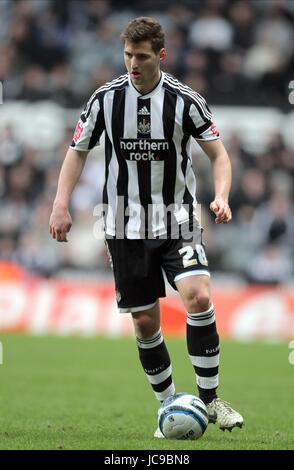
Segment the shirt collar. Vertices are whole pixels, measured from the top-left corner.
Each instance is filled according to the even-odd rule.
[[[163,83],[164,77],[164,73],[165,72],[161,71],[161,77],[158,83],[150,92],[146,94],[142,94],[136,89],[131,80],[130,74],[128,74],[129,86],[133,93],[135,93],[138,98],[145,99],[150,98],[156,94],[161,88]]]

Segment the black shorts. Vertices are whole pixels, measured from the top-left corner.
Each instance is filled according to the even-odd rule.
[[[187,276],[201,274],[210,276],[204,246],[202,242],[202,230],[199,229],[199,236],[191,241],[182,238],[174,239],[118,239],[107,236],[106,244],[115,279],[116,295],[117,302],[120,312],[138,312],[152,307],[159,297],[166,297],[165,284],[162,269],[165,273],[168,281],[176,290],[175,281]]]

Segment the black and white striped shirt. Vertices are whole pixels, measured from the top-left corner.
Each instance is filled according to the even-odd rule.
[[[105,181],[103,193],[103,203],[108,207],[105,218],[106,234],[113,236],[121,236],[122,230],[127,238],[143,238],[147,233],[147,221],[154,237],[166,233],[168,222],[160,215],[167,207],[172,209],[172,217],[179,224],[186,222],[194,216],[196,204],[196,180],[191,161],[191,137],[201,140],[216,140],[219,135],[212,121],[212,115],[203,97],[167,73],[162,72],[160,81],[152,91],[142,96],[133,85],[128,74],[123,75],[96,90],[85,107],[78,122],[71,148],[82,151],[87,151],[98,145],[102,134],[105,130]]]

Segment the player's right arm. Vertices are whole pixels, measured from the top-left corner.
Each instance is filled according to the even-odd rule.
[[[67,235],[72,225],[72,220],[68,209],[71,195],[80,177],[85,164],[88,153],[88,151],[80,151],[70,148],[69,149],[65,158],[59,175],[57,191],[49,223],[49,231],[53,239],[60,242],[67,242]]]
[[[90,150],[99,144],[99,140],[105,129],[105,126],[102,95],[100,95],[99,90],[94,92],[84,109],[77,124],[71,145],[67,153],[60,172],[58,183],[57,193],[54,201],[49,223],[49,230],[52,238],[60,242],[67,242],[67,235],[72,225],[72,220],[68,209],[71,195],[80,177]]]

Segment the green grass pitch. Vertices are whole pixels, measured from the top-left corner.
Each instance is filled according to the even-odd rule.
[[[294,367],[288,360],[290,351],[286,342],[277,344],[222,342],[221,382],[219,396],[230,402],[244,415],[245,425],[242,430],[236,428],[231,432],[222,432],[214,425],[209,425],[203,437],[197,441],[171,441],[153,438],[156,422],[157,403],[139,363],[134,339],[32,337],[17,335],[2,335],[1,340],[3,347],[3,363],[0,368],[0,449],[50,449],[159,450],[250,449],[294,449]],[[187,354],[184,339],[166,338],[173,362],[174,378],[178,391],[196,392],[194,373]]]

